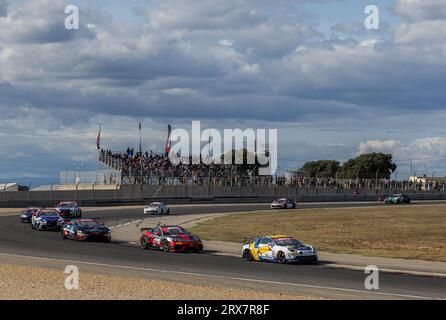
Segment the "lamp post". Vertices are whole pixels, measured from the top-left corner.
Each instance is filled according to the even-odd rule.
[[[377,191],[378,187],[378,175],[380,171],[380,170],[379,168],[376,172],[375,179],[375,188]]]
[[[80,175],[81,168],[85,166],[85,163],[78,161],[75,162],[75,167],[77,170],[78,175],[75,178],[75,183],[76,185],[80,183]],[[79,179],[79,183],[78,182],[76,178],[78,178]],[[75,172],[76,173],[76,169]],[[76,174],[74,175],[76,176]]]
[[[395,191],[397,188],[398,178],[398,174],[399,170],[397,170],[399,169],[395,170]]]

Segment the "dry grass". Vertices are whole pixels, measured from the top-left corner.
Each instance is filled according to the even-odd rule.
[[[261,211],[221,217],[206,221],[197,225],[192,231],[205,239],[238,242],[245,236],[252,237],[268,234],[286,234],[294,236],[304,242],[315,245],[319,250],[336,253],[348,253],[374,256],[415,259],[438,261],[446,261],[446,206],[442,205],[402,206],[371,208],[313,209],[303,210],[269,211]]]
[[[81,272],[79,280],[79,290],[67,290],[64,286],[66,275],[63,270],[31,267],[27,266],[0,264],[0,300],[6,300],[15,299],[19,300],[38,299],[73,300],[101,300],[105,299],[118,300],[130,299],[135,300],[155,299],[160,300],[182,299],[231,300],[298,300],[321,299],[317,297],[264,292],[202,285],[193,285],[174,282],[136,278],[94,274]],[[42,273],[45,277],[39,277]]]

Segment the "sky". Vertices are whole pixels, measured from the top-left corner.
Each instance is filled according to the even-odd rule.
[[[306,160],[335,159],[342,162],[365,152],[392,152],[399,167],[398,177],[408,176],[411,159],[418,174],[446,176],[446,136],[444,126],[446,118],[446,8],[444,0],[277,0],[92,0],[0,0],[0,182],[13,181],[37,184],[59,182],[59,171],[73,171],[76,163],[83,162],[83,170],[95,171],[97,167],[96,139],[98,128],[102,123],[102,146],[118,151],[139,144],[138,122],[142,123],[144,150],[162,151],[168,123],[175,128],[190,128],[192,120],[201,120],[202,126],[220,129],[251,128],[279,129],[279,172],[300,167]],[[65,30],[65,7],[70,4],[78,5],[80,13],[80,30]],[[381,13],[379,30],[367,30],[364,25],[366,5],[376,5]]]

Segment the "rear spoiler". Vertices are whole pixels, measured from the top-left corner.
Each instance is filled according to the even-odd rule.
[[[243,237],[242,239],[242,243],[247,244],[251,243],[253,240],[253,238],[249,237]]]
[[[149,230],[153,228],[140,228],[140,232],[144,232]]]

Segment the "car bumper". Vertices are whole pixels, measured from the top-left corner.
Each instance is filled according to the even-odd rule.
[[[286,261],[288,262],[293,263],[314,263],[318,261],[318,256],[316,255],[298,255],[296,256],[291,258]]]
[[[78,238],[76,239],[83,241],[110,241],[111,239],[111,234],[81,234],[83,235],[78,235]]]
[[[203,249],[203,244],[200,242],[174,242],[170,243],[172,253],[173,252],[178,252],[197,251],[202,251]]]
[[[278,204],[272,204],[271,207],[273,209],[281,209],[284,207],[282,205]]]
[[[161,214],[161,212],[156,209],[144,209],[144,213],[147,214]]]

